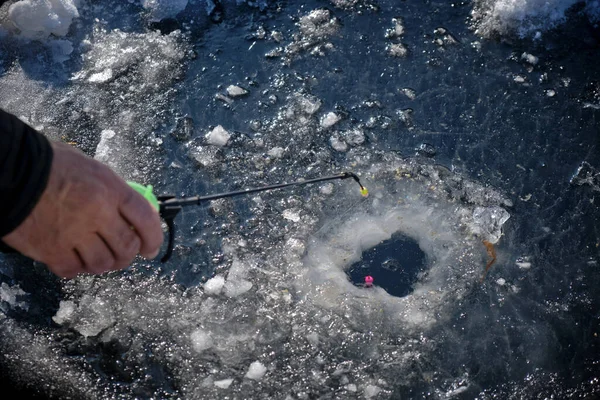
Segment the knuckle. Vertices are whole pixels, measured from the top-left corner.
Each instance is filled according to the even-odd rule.
[[[95,259],[97,260],[92,261],[92,265],[88,266],[90,270],[95,273],[100,273],[112,270],[115,263],[115,259],[111,255],[105,254]]]
[[[121,251],[125,256],[130,256],[128,255],[135,256],[139,251],[141,242],[139,237],[134,231],[130,229],[126,229],[121,235],[120,239],[120,243]]]

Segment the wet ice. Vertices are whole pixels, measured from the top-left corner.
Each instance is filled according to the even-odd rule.
[[[47,115],[72,115],[74,127],[90,118],[93,122],[95,155],[125,176],[144,172],[135,161],[167,158],[172,170],[188,179],[184,185],[166,178],[155,178],[180,192],[247,187],[351,169],[360,175],[373,195],[366,200],[347,182],[330,183],[310,189],[258,195],[232,204],[213,204],[206,210],[191,210],[181,218],[177,261],[169,266],[139,262],[121,275],[81,279],[61,284],[63,298],[52,317],[58,327],[49,338],[40,331],[30,351],[16,334],[2,333],[25,360],[36,359],[42,378],[58,387],[81,387],[108,399],[117,386],[97,378],[104,375],[125,384],[117,390],[166,398],[167,382],[177,382],[177,392],[193,398],[213,398],[236,392],[241,386],[247,395],[259,395],[261,390],[278,391],[285,398],[309,398],[334,388],[340,397],[384,398],[396,388],[427,382],[440,399],[465,394],[471,378],[438,375],[447,361],[440,360],[439,336],[465,335],[448,328],[456,308],[478,300],[476,286],[487,258],[481,240],[504,244],[503,229],[511,214],[512,200],[490,186],[467,178],[457,169],[447,170],[423,159],[405,159],[390,148],[372,148],[373,140],[397,133],[424,134],[419,97],[428,95],[426,85],[400,81],[368,109],[381,111],[364,119],[351,114],[340,119],[330,99],[318,92],[318,80],[278,71],[262,84],[273,92],[264,95],[266,107],[255,102],[259,89],[238,100],[227,90],[232,106],[214,120],[186,117],[178,128],[163,127],[176,98],[172,90],[188,63],[185,34],[112,30],[99,21],[74,54],[82,57],[82,67],[71,75],[72,92],[41,88],[16,67],[2,77],[3,88],[15,84],[40,98],[44,91],[58,105],[44,116],[31,115],[32,124],[52,128],[59,124]],[[370,249],[399,232],[413,238],[428,256],[425,273],[416,284],[414,293],[400,300],[375,287],[368,292],[349,283],[344,271]],[[361,5],[352,1],[334,1],[339,10],[302,9],[292,28],[273,26],[273,39],[291,63],[310,53],[325,66],[337,40],[347,34],[342,22],[350,20],[341,10]],[[404,58],[393,62],[411,63],[411,55],[400,41],[411,40],[410,22],[386,19],[377,35],[379,53],[389,44]],[[488,2],[495,14],[481,22],[481,29],[521,29],[522,18],[511,19],[509,2]],[[146,18],[173,17],[196,2],[145,2]],[[242,129],[233,127],[243,100],[256,107],[251,116],[255,122],[239,138],[228,135]],[[597,171],[583,165],[572,178],[574,186],[592,187]],[[535,265],[526,255],[508,262],[523,276]],[[63,362],[63,342],[86,369]],[[507,272],[491,278],[494,287],[508,287],[513,280]],[[437,154],[420,139],[410,149],[433,158]],[[429,135],[440,154],[447,150],[439,136]],[[389,111],[389,97],[396,95],[403,101]],[[244,80],[221,76],[222,87]],[[396,271],[402,266],[388,261],[383,268]],[[180,278],[179,273],[197,274],[194,281]],[[109,352],[97,349],[114,349],[120,357],[116,363]],[[173,131],[176,145],[160,134]],[[565,8],[554,4],[558,22]],[[496,343],[482,336],[476,343]],[[522,61],[536,66],[529,54]],[[13,301],[4,285],[2,295]],[[228,128],[214,132],[220,122]],[[445,32],[437,32],[443,45]]]

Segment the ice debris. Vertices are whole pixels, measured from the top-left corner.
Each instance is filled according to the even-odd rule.
[[[480,236],[491,243],[497,243],[502,234],[501,229],[505,222],[510,218],[510,214],[502,208],[497,206],[493,206],[491,207],[476,207],[473,212],[472,218],[473,222],[469,226],[472,233]]]
[[[539,61],[539,58],[531,54],[525,52],[521,54],[521,59],[529,64],[533,65],[537,65]]]
[[[385,36],[386,38],[391,39],[397,38],[401,37],[404,33],[404,27],[401,18],[392,18],[393,27],[387,30]]]
[[[18,285],[10,286],[4,282],[0,286],[0,300],[7,303],[12,307],[18,307],[27,310],[28,306],[26,302],[17,300],[17,298],[28,294],[22,290]]]
[[[76,6],[77,1],[69,0],[48,0],[44,1],[32,0],[22,0],[11,4],[8,10],[8,17],[7,24],[21,36],[25,38],[36,40],[46,39],[51,35],[62,37],[67,35],[73,19],[78,18],[79,14],[78,10]]]
[[[575,173],[571,178],[570,183],[579,186],[583,185],[587,185],[591,187],[593,191],[600,191],[600,172],[589,163],[585,161],[580,164],[580,165]]]
[[[222,147],[226,145],[232,135],[220,125],[219,125],[206,134],[207,143],[211,145]]]
[[[321,127],[326,128],[328,128],[334,125],[341,120],[341,116],[340,116],[334,112],[330,112],[326,114],[321,118],[320,123]]]
[[[219,388],[224,389],[228,389],[232,383],[234,379],[230,378],[229,379],[225,379],[216,381],[214,381],[214,385]]]
[[[245,373],[245,378],[251,379],[254,380],[259,380],[263,378],[267,371],[267,368],[259,361],[254,361],[250,366],[246,374]]]
[[[203,286],[204,288],[204,292],[208,295],[218,295],[221,291],[224,286],[225,282],[225,278],[221,275],[216,275],[216,276],[210,279],[206,282],[205,282]]]
[[[381,389],[381,388],[375,385],[367,385],[364,389],[364,395],[366,399],[370,399],[375,397],[380,393]]]
[[[227,95],[231,97],[239,97],[245,95],[249,93],[249,91],[239,86],[233,85],[231,85],[226,88]]]
[[[213,345],[213,341],[211,335],[207,332],[201,329],[198,329],[191,333],[191,340],[193,349],[197,352],[202,352],[212,347]]]

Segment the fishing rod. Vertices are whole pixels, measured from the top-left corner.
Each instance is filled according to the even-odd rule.
[[[286,183],[282,183],[247,189],[203,196],[197,196],[178,198],[172,195],[154,195],[152,185],[145,186],[134,182],[127,182],[130,186],[141,194],[158,210],[161,217],[166,223],[169,235],[168,240],[168,245],[165,255],[161,258],[161,262],[166,262],[171,256],[174,248],[175,228],[174,219],[184,206],[199,205],[204,202],[219,199],[284,188],[290,186],[305,185],[320,182],[339,179],[342,180],[350,178],[357,182],[360,187],[360,192],[363,197],[368,196],[368,191],[361,183],[357,175],[351,172],[345,172],[340,174]]]

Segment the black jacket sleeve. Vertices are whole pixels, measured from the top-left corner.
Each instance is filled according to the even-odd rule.
[[[49,141],[42,135],[13,115],[0,109],[0,238],[17,228],[29,214],[37,203],[46,187],[50,171],[53,154]]]

